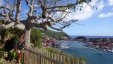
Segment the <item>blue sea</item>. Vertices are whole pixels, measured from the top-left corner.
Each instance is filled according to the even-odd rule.
[[[87,63],[85,64],[113,64],[113,52],[104,51],[104,50],[91,49],[84,46],[83,47],[83,43],[80,43],[74,42],[70,44],[70,48],[62,49],[64,52],[70,55],[77,57],[81,57],[85,58]],[[99,53],[100,51],[102,54],[101,56]]]

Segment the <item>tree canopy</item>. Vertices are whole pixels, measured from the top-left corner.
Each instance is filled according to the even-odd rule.
[[[29,45],[30,41],[30,37],[31,29],[33,27],[37,27],[38,29],[42,28],[40,29],[48,30],[46,29],[51,28],[57,30],[61,30],[66,27],[73,23],[74,22],[79,21],[76,19],[77,20],[72,20],[74,19],[67,21],[69,22],[64,22],[66,21],[66,17],[70,12],[70,10],[77,9],[77,5],[84,3],[88,3],[92,0],[5,0],[1,1],[3,3],[1,4],[0,5],[0,19],[2,22],[0,24],[0,29],[7,29],[11,27],[16,28],[17,28],[21,29],[25,31],[25,41],[29,47],[30,43]],[[80,11],[81,9],[83,7],[80,7]],[[76,13],[76,10],[75,11]]]

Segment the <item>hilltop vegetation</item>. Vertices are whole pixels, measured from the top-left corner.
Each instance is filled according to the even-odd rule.
[[[40,30],[41,32],[47,36],[52,37],[50,38],[54,38],[58,40],[59,40],[67,38],[70,39],[70,38],[66,33],[62,32],[58,32],[50,30],[44,31],[46,30]]]

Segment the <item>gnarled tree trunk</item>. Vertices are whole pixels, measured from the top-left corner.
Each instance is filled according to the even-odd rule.
[[[31,29],[27,30],[25,28],[25,44],[27,47],[31,47],[30,43],[30,39]]]

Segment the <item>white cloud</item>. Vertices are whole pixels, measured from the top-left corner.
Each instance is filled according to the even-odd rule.
[[[104,18],[108,17],[113,16],[113,12],[109,12],[109,13],[104,14],[106,13],[102,13],[97,17]]]
[[[66,19],[63,19],[67,21],[72,20],[84,20],[92,16],[93,15],[93,11],[90,6],[85,3],[84,3],[80,5],[79,4],[77,10],[76,11],[72,10],[70,12],[66,17]],[[83,7],[80,12],[79,8],[80,10],[80,6],[84,6]]]
[[[97,1],[98,0],[92,0],[89,4],[89,5],[94,6],[96,5]]]
[[[71,11],[71,13],[66,17],[67,19],[65,20],[76,20],[76,19],[80,20],[84,20],[89,18],[93,16],[93,15],[96,11],[100,11],[98,12],[102,11],[102,10],[105,6],[103,0],[102,0],[99,2],[96,1],[98,0],[91,0],[93,1],[88,4],[84,3],[82,5],[78,5],[78,8],[80,8],[80,6],[84,6],[83,7],[81,11],[79,10],[75,11]],[[97,10],[93,10],[95,9],[90,6],[97,6]]]
[[[106,0],[98,0],[100,1],[96,0],[92,0],[89,4],[84,3],[77,6],[79,7],[76,8],[80,9],[80,7],[83,7],[80,12],[80,10],[72,11],[74,10],[69,11],[72,13],[69,13],[66,17],[66,19],[64,19],[65,21],[74,20],[85,20],[93,16],[93,14],[97,12],[101,12],[102,11],[105,6],[106,8],[106,5],[104,1]],[[98,16],[102,18],[103,17],[107,17],[112,16],[112,13],[107,13],[109,14],[101,14]],[[91,7],[93,6],[98,8],[96,10],[93,8]],[[59,16],[58,13],[57,16]],[[112,1],[113,1],[113,0],[112,0]]]
[[[95,0],[93,0],[88,4],[97,8],[97,11],[101,11],[105,6],[104,4],[104,0],[99,0],[101,1]]]
[[[113,16],[113,12],[109,12],[107,13],[102,13],[97,16],[100,18],[105,18]],[[100,7],[105,8],[103,7],[107,6],[105,7],[113,6],[113,0],[105,0],[107,1],[107,5],[106,5],[105,4],[101,2],[100,5],[101,3]],[[113,7],[111,7],[112,9],[113,11]],[[104,3],[104,0],[103,1]],[[103,6],[102,7],[102,5],[103,5]]]
[[[108,0],[108,5],[113,6],[113,0]]]

